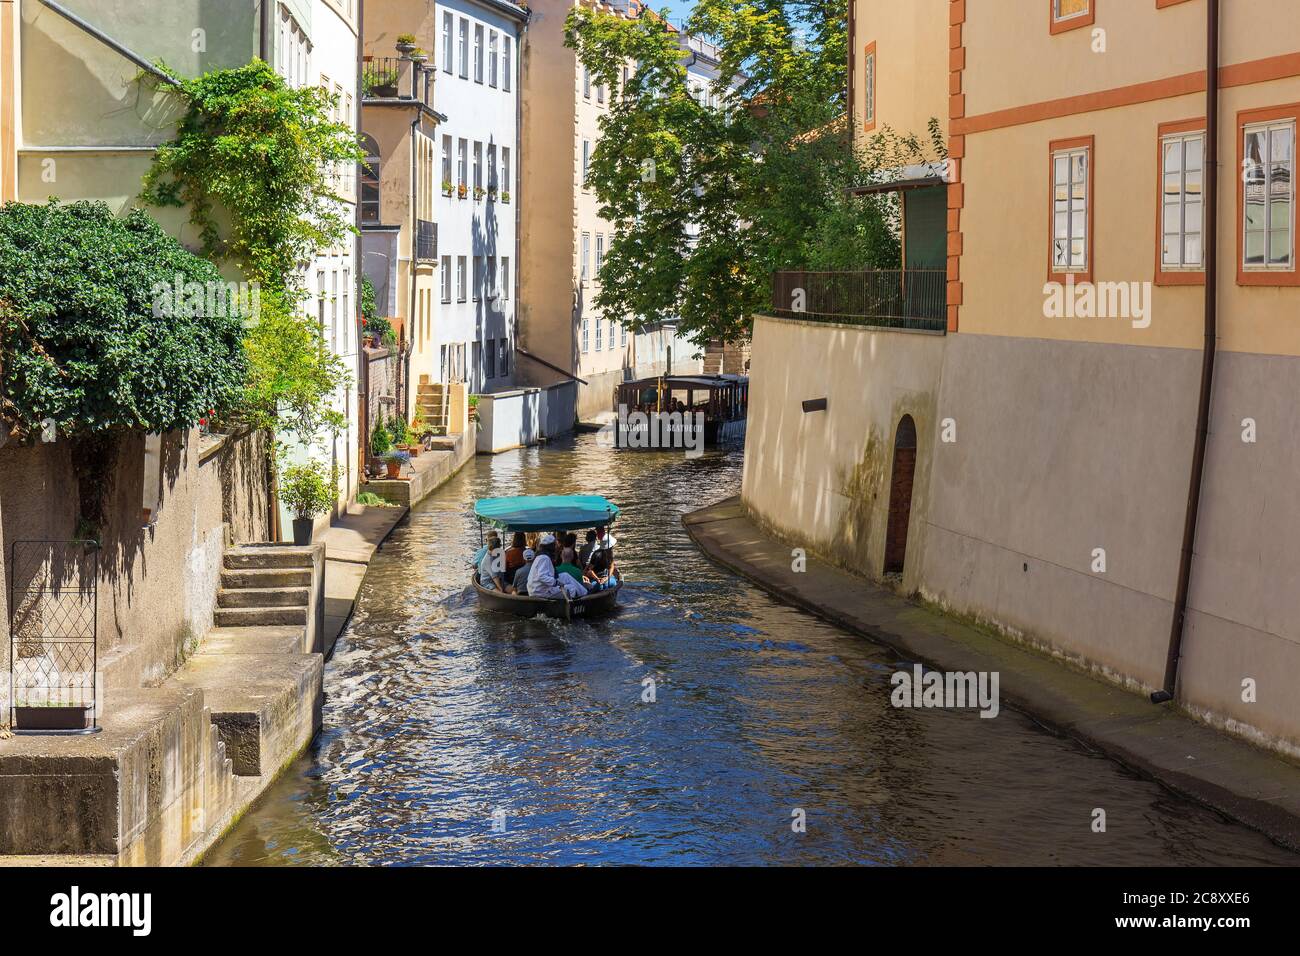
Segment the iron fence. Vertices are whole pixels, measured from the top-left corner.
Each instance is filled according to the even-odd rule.
[[[772,311],[779,317],[893,328],[902,328],[931,331],[947,331],[946,274],[944,270],[870,270],[843,272],[782,271],[773,274]]]
[[[371,57],[362,62],[362,91],[365,98],[417,100],[432,108],[433,98],[434,69],[404,57]]]
[[[17,732],[85,732],[98,729],[97,632],[97,585],[99,573],[99,545],[92,541],[21,540],[13,542],[10,549],[9,639],[9,694],[10,722]]]

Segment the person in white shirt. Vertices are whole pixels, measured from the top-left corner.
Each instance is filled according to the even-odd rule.
[[[568,573],[555,574],[554,559],[558,544],[553,534],[545,534],[540,542],[540,552],[536,555],[527,579],[527,592],[529,597],[556,598],[562,597],[577,598],[587,595],[587,589]]]
[[[504,565],[503,553],[498,540],[494,546],[490,545],[481,558],[478,569],[479,584],[485,589],[505,590],[503,579]]]

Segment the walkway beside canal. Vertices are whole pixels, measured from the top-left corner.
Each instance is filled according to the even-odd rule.
[[[779,599],[927,665],[945,671],[999,672],[1001,701],[1065,734],[1091,745],[1124,764],[1263,833],[1291,849],[1300,849],[1300,767],[1192,719],[1171,705],[1159,706],[1041,653],[929,609],[808,554],[805,571],[793,571],[792,546],[765,532],[748,516],[738,496],[683,516],[686,532],[711,559],[748,578]]]

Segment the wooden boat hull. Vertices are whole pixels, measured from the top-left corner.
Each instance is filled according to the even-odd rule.
[[[622,584],[573,600],[558,598],[538,598],[509,594],[493,589],[485,589],[477,582],[477,574],[471,573],[471,583],[477,596],[479,606],[485,609],[513,614],[522,617],[533,617],[541,615],[563,620],[581,619],[611,613],[617,606],[617,594]]]

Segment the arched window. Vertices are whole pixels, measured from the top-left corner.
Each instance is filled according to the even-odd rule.
[[[366,154],[365,159],[359,164],[358,175],[360,187],[361,222],[366,223],[380,223],[380,184],[381,162],[378,145],[372,136],[364,133],[361,138],[361,144]]]

